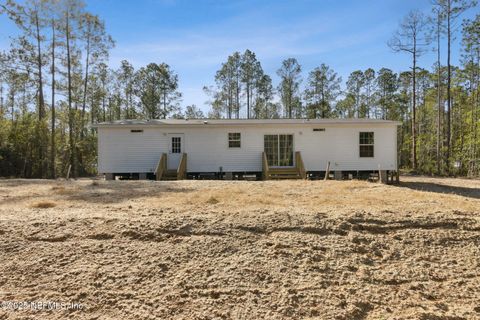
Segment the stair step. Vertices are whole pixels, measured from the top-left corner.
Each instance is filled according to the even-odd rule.
[[[281,178],[300,178],[301,176],[300,174],[296,173],[294,174],[269,174],[269,177],[274,178],[274,177]]]
[[[267,173],[272,174],[288,174],[286,175],[291,174],[289,175],[295,174],[299,174],[299,172],[295,171],[270,171]]]
[[[299,176],[270,176],[269,179],[273,180],[277,180],[292,179],[301,179],[301,177]]]

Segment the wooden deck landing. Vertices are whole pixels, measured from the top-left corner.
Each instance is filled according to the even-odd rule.
[[[262,153],[262,161],[263,179],[265,180],[276,179],[274,180],[287,179],[306,179],[306,173],[303,161],[301,155],[301,153],[297,151],[295,154],[295,167],[287,167],[275,168],[269,167],[267,159],[265,153]]]

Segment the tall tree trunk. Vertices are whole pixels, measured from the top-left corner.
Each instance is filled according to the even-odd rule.
[[[412,100],[412,120],[411,124],[412,138],[412,169],[415,171],[417,168],[417,157],[416,134],[416,58],[417,60],[416,38],[414,39],[413,58],[413,74],[412,88],[413,86],[412,95],[413,99]]]
[[[228,119],[232,119],[233,105],[233,98],[232,91],[230,87],[229,85],[229,87],[227,99],[227,115]]]
[[[81,125],[80,136],[82,140],[84,136],[84,131],[85,121],[84,123],[86,106],[87,94],[88,84],[89,68],[90,48],[90,35],[87,36],[86,57],[85,74],[84,85],[83,98],[82,102],[81,121]]]
[[[451,0],[447,0],[447,11],[447,134],[446,141],[447,139],[446,162],[446,168],[448,173],[450,170],[450,165],[451,143],[452,142],[451,135],[451,82],[451,24]]]
[[[473,157],[474,165],[474,169],[476,173],[480,173],[480,168],[477,168],[477,165],[479,165],[478,160],[479,160],[477,154],[478,150],[477,146],[479,141],[478,136],[478,114],[480,107],[480,100],[479,95],[480,97],[479,89],[480,91],[479,84],[479,76],[477,72],[476,87],[476,96],[475,103],[476,107],[474,113],[474,144]]]
[[[51,151],[50,155],[51,171],[51,178],[54,179],[56,178],[56,173],[55,158],[56,154],[55,135],[55,122],[56,118],[55,111],[55,85],[56,87],[55,78],[55,45],[56,47],[55,38],[55,23],[52,19],[52,57],[51,55],[52,62],[52,66],[51,71],[52,77],[51,82],[52,80],[51,89],[52,98],[51,105]]]
[[[91,102],[90,100],[91,105],[90,118],[90,122],[93,126],[95,118],[96,116],[98,119],[97,112],[98,114],[98,109],[96,105],[95,106],[95,101],[94,94],[92,94],[90,98],[91,98]],[[93,127],[91,131],[94,132]]]
[[[237,75],[236,95],[236,118],[238,119],[240,118],[239,113],[240,115],[240,81]]]
[[[329,111],[327,108],[325,99],[325,95],[323,83],[322,86],[320,90],[321,94],[321,102],[320,100],[321,106],[321,116],[322,118],[326,118],[327,117],[327,113],[329,113]],[[317,114],[315,112],[315,118],[317,118]]]
[[[441,67],[440,58],[441,52],[440,47],[441,19],[441,15],[439,11],[437,18],[437,31],[436,29],[437,37],[437,108],[438,106],[437,115],[437,130],[436,153],[436,160],[437,174],[440,174],[441,170],[441,128],[442,108],[443,110],[441,99]]]
[[[251,118],[250,117],[250,85],[248,81],[247,82],[246,90],[247,94],[247,119]]]
[[[129,98],[128,89],[126,89],[125,92],[125,98],[126,110],[125,108],[126,114],[126,119],[129,119],[130,118],[129,113]]]
[[[14,114],[15,102],[15,91],[11,89],[10,90],[10,95],[11,111],[11,118],[12,126],[14,123],[14,118],[15,112]]]
[[[167,112],[166,97],[166,91],[164,91],[163,94],[163,117],[165,120],[167,116]]]
[[[43,69],[41,49],[41,39],[39,22],[38,11],[35,14],[36,39],[37,45],[37,61],[38,75],[39,79],[38,84],[39,89],[38,90],[39,98],[38,103],[39,101],[39,120],[42,121],[45,117],[45,106],[43,90],[43,80],[42,69]]]
[[[44,179],[46,172],[46,158],[47,148],[46,144],[47,142],[46,137],[47,135],[46,130],[47,130],[44,126],[43,120],[45,119],[46,114],[44,97],[43,86],[43,73],[42,75],[43,67],[41,45],[40,25],[38,11],[35,11],[35,26],[36,34],[35,34],[37,46],[37,57],[38,79],[38,114],[39,118],[38,129],[37,133],[38,137],[39,147],[38,145],[40,167],[39,165],[39,176]]]
[[[5,112],[4,108],[4,104],[3,89],[3,84],[4,83],[0,82],[0,117],[3,117],[4,112]]]
[[[288,102],[287,106],[288,114],[288,118],[292,119],[292,96],[293,88],[289,88],[289,90],[287,96],[287,102]]]
[[[106,89],[105,81],[102,81],[102,100],[103,118],[103,122],[107,121],[106,120],[106,94],[105,87]]]
[[[69,122],[69,134],[70,156],[70,163],[72,176],[75,178],[77,176],[76,159],[76,149],[74,137],[74,132],[75,128],[74,125],[75,121],[74,116],[75,116],[72,108],[72,90],[71,67],[71,63],[70,40],[70,33],[69,16],[70,14],[67,10],[66,17],[66,38],[67,60],[67,71],[68,93],[68,100]]]
[[[109,115],[109,121],[113,121],[113,117],[111,101],[111,97],[109,95],[108,99],[108,103]],[[155,115],[153,113],[151,116],[151,119],[155,119]]]

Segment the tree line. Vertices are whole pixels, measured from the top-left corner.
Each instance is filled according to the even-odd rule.
[[[96,141],[95,132],[87,129],[89,124],[123,119],[181,117],[204,117],[195,105],[187,107],[183,113],[179,106],[181,95],[178,91],[178,76],[167,63],[151,63],[137,70],[126,60],[122,61],[119,68],[115,70],[108,67],[109,50],[116,44],[106,30],[105,24],[100,17],[87,11],[83,0],[28,0],[21,3],[11,0],[0,2],[0,14],[6,15],[18,27],[18,34],[11,37],[10,48],[0,54],[0,176],[10,176],[52,178],[66,175],[69,171],[71,176],[92,175],[96,170]]]
[[[370,118],[402,121],[398,145],[401,166],[422,173],[480,175],[479,148],[480,15],[471,20],[461,20],[461,13],[477,5],[475,1],[459,0],[434,0],[430,17],[414,10],[406,16],[388,44],[396,52],[408,54],[412,60],[412,68],[398,73],[388,68],[359,70],[352,72],[345,81],[328,65],[322,64],[310,71],[304,80],[301,64],[294,58],[285,59],[277,71],[278,84],[274,85],[271,77],[265,73],[254,52],[247,50],[230,55],[215,75],[215,85],[203,87],[210,98],[208,118]],[[17,27],[19,33],[11,37],[10,48],[0,53],[0,176],[53,178],[66,175],[77,176],[96,174],[96,134],[88,126],[93,123],[123,119],[204,118],[204,113],[195,104],[181,108],[182,95],[179,91],[179,76],[167,63],[151,63],[136,70],[126,59],[115,70],[108,66],[109,51],[116,45],[100,17],[87,11],[83,0],[26,0],[21,3],[11,0],[0,2],[0,14],[8,16]],[[458,33],[457,28],[461,30],[461,65],[451,65],[451,44]],[[419,57],[434,47],[438,59],[430,69],[419,66]],[[447,48],[440,47],[445,39]]]
[[[265,74],[254,53],[247,49],[244,53],[234,52],[215,74],[215,86],[203,88],[211,96],[209,117],[214,118],[366,118],[401,121],[403,125],[399,131],[398,143],[400,163],[402,167],[411,169],[416,172],[432,174],[456,174],[474,176],[480,175],[479,102],[480,58],[480,14],[471,20],[466,19],[460,24],[461,13],[477,5],[477,1],[457,0],[434,0],[432,4],[432,12],[429,17],[416,10],[409,12],[404,18],[388,43],[393,52],[408,54],[411,59],[411,69],[399,72],[387,68],[359,70],[351,72],[344,84],[342,78],[330,67],[323,63],[308,72],[306,79],[302,79],[302,67],[295,58],[285,59],[278,70],[279,84],[274,88],[271,78]],[[455,67],[451,62],[451,45],[457,33],[456,28],[461,30],[461,64]],[[432,48],[436,53],[436,60],[430,69],[419,66],[419,58]],[[447,58],[445,64],[442,58],[445,50]],[[446,43],[446,48],[442,48],[443,39]]]

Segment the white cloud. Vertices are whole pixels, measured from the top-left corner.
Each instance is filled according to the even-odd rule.
[[[375,39],[381,34],[385,32],[381,25],[372,29],[360,28],[362,31],[339,33],[337,29],[344,29],[345,19],[349,19],[351,12],[342,17],[329,15],[328,12],[322,15],[313,15],[300,21],[287,21],[280,23],[267,17],[260,20],[262,12],[255,12],[231,17],[227,20],[204,25],[193,30],[189,29],[171,30],[156,35],[148,34],[148,41],[140,39],[134,42],[124,43],[119,42],[112,53],[111,60],[113,65],[118,65],[120,60],[126,59],[133,63],[137,68],[151,62],[167,62],[180,76],[180,90],[184,93],[183,105],[194,103],[201,107],[208,98],[201,89],[204,85],[213,84],[215,72],[232,52],[250,49],[256,53],[258,58],[264,66],[279,66],[282,59],[289,57],[297,57],[301,62],[302,56],[321,56],[339,50],[347,50],[353,46],[357,46]],[[275,78],[275,70],[265,70]]]

